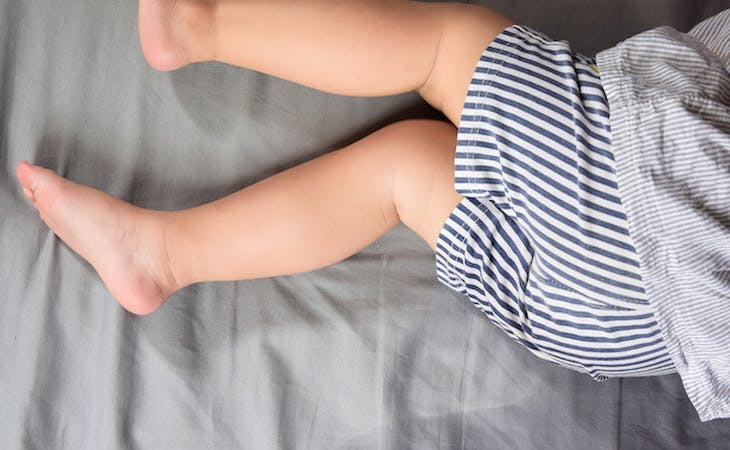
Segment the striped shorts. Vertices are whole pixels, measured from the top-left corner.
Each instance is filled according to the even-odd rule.
[[[447,219],[438,237],[436,261],[439,280],[469,298],[496,325],[540,358],[587,373],[597,379],[615,376],[639,376],[671,373],[675,370],[646,293],[638,259],[619,192],[612,149],[608,104],[595,61],[572,52],[567,42],[556,42],[521,25],[504,29],[480,56],[467,95],[458,132],[455,166],[455,190],[465,197]]]

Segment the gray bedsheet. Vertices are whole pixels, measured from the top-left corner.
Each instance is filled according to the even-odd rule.
[[[433,256],[428,247],[402,226],[342,264],[307,274],[254,281],[195,285],[178,293],[157,313],[141,318],[125,313],[108,293],[92,268],[51,234],[17,188],[13,174],[15,163],[24,158],[144,207],[170,209],[193,206],[227,194],[275,172],[341,146],[395,119],[437,116],[414,94],[368,100],[328,95],[242,69],[207,63],[171,73],[157,73],[145,64],[138,44],[135,0],[0,0],[0,448],[128,449],[199,448],[487,448],[544,449],[727,448],[730,444],[730,420],[700,424],[676,376],[592,382],[588,377],[540,361],[510,341],[465,300],[435,282]],[[577,50],[592,53],[643,29],[666,23],[682,29],[729,5],[729,0],[502,0],[489,3],[523,23],[574,43]]]

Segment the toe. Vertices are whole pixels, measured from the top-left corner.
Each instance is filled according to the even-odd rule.
[[[17,164],[16,169],[16,175],[19,181],[24,188],[24,190],[30,190],[32,193],[33,170],[33,166],[26,161],[22,161]]]
[[[22,186],[36,196],[38,194],[38,190],[46,185],[53,184],[54,180],[61,178],[52,170],[31,164],[26,161],[21,161],[16,168],[16,174]]]
[[[23,192],[26,197],[33,202],[35,202],[35,197],[33,192],[28,188],[24,186],[23,187]]]
[[[48,210],[64,193],[64,188],[67,184],[64,179],[55,172],[51,170],[22,161],[16,166],[16,173],[19,181],[23,188],[23,192],[33,203],[38,208]]]

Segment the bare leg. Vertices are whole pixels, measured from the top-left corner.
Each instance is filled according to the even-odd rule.
[[[162,70],[171,70],[192,62],[216,60],[256,70],[329,92],[348,95],[375,96],[418,90],[428,102],[445,113],[455,124],[458,120],[464,96],[479,54],[500,30],[512,22],[487,8],[473,5],[426,3],[398,0],[346,0],[342,1],[314,0],[304,2],[289,0],[139,0],[141,42],[146,58],[152,66]]]
[[[160,212],[137,208],[94,189],[65,180],[49,170],[23,163],[18,165],[17,174],[25,192],[50,228],[73,249],[90,262],[117,300],[129,311],[139,314],[153,312],[177,289],[199,281],[250,279],[312,270],[344,259],[369,244],[402,220],[433,247],[443,222],[460,198],[453,188],[453,146],[455,130],[444,122],[412,121],[391,125],[352,145],[291,169],[210,204],[178,212]]]

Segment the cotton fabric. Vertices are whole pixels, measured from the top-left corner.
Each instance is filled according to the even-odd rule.
[[[669,351],[687,392],[702,420],[730,416],[730,80],[728,73],[730,57],[730,9],[694,27],[687,35],[666,27],[640,34],[597,56],[609,103],[619,186],[628,215],[629,228],[635,241],[647,292]]]
[[[554,41],[526,27],[512,26],[500,33],[481,55],[468,91],[459,128],[455,164],[455,189],[465,197],[445,222],[437,243],[437,268],[439,280],[466,296],[498,326],[540,358],[586,373],[599,380],[612,376],[638,376],[670,373],[674,371],[644,289],[638,262],[618,190],[611,147],[608,107],[598,71],[591,60],[572,51],[568,43]]]

